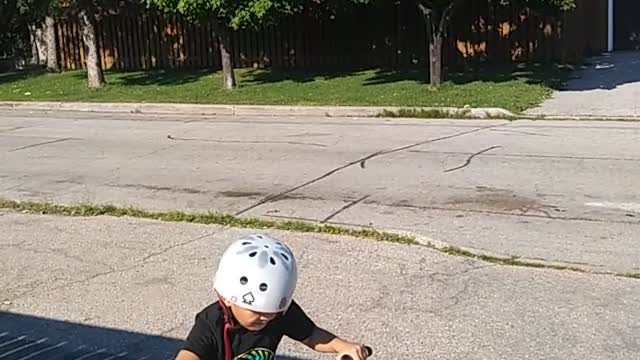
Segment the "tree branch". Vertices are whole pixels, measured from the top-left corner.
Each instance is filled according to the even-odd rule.
[[[418,7],[421,11],[426,17],[430,16],[430,15],[432,11],[432,4],[429,2],[422,3],[420,0],[417,5]]]
[[[437,31],[438,31],[439,36],[440,35],[444,33],[450,19],[451,15],[452,12],[460,0],[453,0],[444,10],[442,13],[438,27]]]

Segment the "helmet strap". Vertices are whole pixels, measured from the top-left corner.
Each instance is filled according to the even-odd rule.
[[[224,317],[224,326],[223,333],[225,352],[225,360],[231,360],[232,358],[231,348],[229,335],[229,331],[233,326],[233,322],[231,318],[230,309],[226,305],[223,300],[219,295],[218,301],[222,309]]]

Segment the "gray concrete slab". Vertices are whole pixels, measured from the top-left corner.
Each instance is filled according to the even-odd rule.
[[[410,246],[345,237],[268,231],[292,245],[300,266],[300,284],[296,293],[297,299],[316,322],[346,337],[360,340],[373,346],[379,359],[425,358],[454,360],[487,359],[634,359],[640,351],[640,288],[638,280],[602,275],[499,266],[447,255],[419,246]],[[49,350],[56,355],[63,350],[80,357],[102,349],[103,353],[91,358],[104,360],[121,353],[125,359],[167,359],[186,335],[197,311],[212,301],[211,282],[218,259],[226,245],[249,230],[109,217],[77,218],[0,213],[0,266],[0,355],[17,347],[2,346],[3,340],[11,341],[25,335],[29,345],[46,338],[40,345],[63,347]],[[329,359],[288,340],[283,344],[282,353],[298,359]],[[34,345],[20,353],[24,357],[45,348]]]
[[[586,116],[640,117],[640,52],[636,51],[616,52],[596,57],[589,60],[588,64],[576,71],[573,78],[560,90],[555,92],[551,98],[545,101],[538,107],[531,109],[527,113],[537,115]]]
[[[598,271],[640,272],[640,192],[636,183],[640,175],[640,124],[623,122],[501,121],[481,121],[394,119],[350,119],[312,118],[154,116],[146,115],[66,113],[40,113],[12,111],[0,116],[0,126],[21,128],[0,132],[0,197],[21,200],[42,200],[65,203],[92,202],[166,210],[223,211],[246,216],[294,218],[414,232],[440,242],[512,256],[563,262]]]

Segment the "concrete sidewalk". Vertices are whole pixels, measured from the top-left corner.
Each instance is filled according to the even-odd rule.
[[[442,254],[425,248],[351,238],[267,231],[291,244],[299,260],[300,278],[297,299],[317,323],[350,338],[360,340],[375,347],[376,359],[444,359],[448,360],[499,359],[627,360],[636,358],[640,351],[640,281],[632,279],[525,268],[503,267]],[[77,218],[0,213],[0,275],[0,341],[28,341],[19,356],[25,359],[39,351],[39,359],[51,359],[51,354],[88,354],[102,349],[102,355],[90,359],[104,359],[126,352],[124,359],[169,359],[191,327],[196,312],[212,301],[211,282],[217,260],[227,243],[250,231],[241,229],[107,217]],[[287,340],[282,353],[298,359],[329,359],[333,357],[314,353]],[[0,344],[0,355],[10,350]]]
[[[575,73],[575,79],[569,81],[563,89],[554,93],[552,97],[544,102],[538,107],[529,110],[525,113],[532,115],[539,115],[583,118],[588,117],[619,117],[640,119],[640,52],[635,51],[617,52],[596,57],[590,60],[590,64]]]

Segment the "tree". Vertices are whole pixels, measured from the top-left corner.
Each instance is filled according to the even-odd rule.
[[[427,37],[429,40],[429,57],[430,81],[431,85],[436,87],[440,85],[443,79],[442,72],[442,47],[451,18],[454,13],[459,10],[466,1],[476,1],[474,0],[415,0],[419,9],[424,16],[427,24]],[[528,7],[549,11],[567,11],[575,8],[575,0],[495,0],[501,5],[506,5],[510,3],[518,3]]]
[[[51,72],[59,72],[60,70],[59,62],[57,58],[57,44],[55,36],[55,22],[53,17],[49,13],[45,18],[45,30],[46,48],[47,70]]]
[[[60,72],[59,63],[57,57],[57,45],[55,37],[55,23],[53,16],[57,13],[59,4],[57,0],[17,0],[16,5],[19,10],[19,14],[28,25],[32,39],[32,47],[38,45],[38,41],[41,36],[43,22],[44,24],[44,35],[46,46],[46,57],[47,69],[52,72]],[[31,61],[37,63],[44,59],[39,59],[41,51],[37,51],[35,55],[32,50],[32,57],[37,57]]]
[[[237,85],[232,64],[232,51],[231,35],[234,30],[257,28],[279,16],[291,14],[302,9],[302,0],[146,0],[149,7],[157,8],[163,11],[177,13],[184,16],[191,21],[198,22],[212,19],[215,33],[218,41],[224,77],[223,84],[224,89],[232,89]]]
[[[26,37],[25,24],[22,20],[15,0],[0,1],[0,56],[9,55],[7,56],[22,55],[27,50],[25,45],[28,45]]]
[[[47,48],[46,44],[46,40],[44,36],[42,28],[36,24],[29,24],[28,27],[29,31],[29,35],[31,47],[31,55],[30,64],[35,65],[46,65],[47,56],[46,52]]]
[[[95,29],[96,20],[100,13],[100,8],[99,4],[91,0],[78,0],[76,3],[78,17],[80,21],[81,32],[86,51],[87,84],[90,89],[97,89],[103,87],[106,83],[100,62],[100,57],[98,52],[97,37]]]
[[[85,62],[87,73],[87,86],[91,89],[97,89],[103,87],[106,83],[99,55],[96,28],[97,22],[103,14],[113,11],[126,11],[129,6],[137,6],[141,4],[140,0],[57,0],[63,3],[68,13],[75,14],[79,19],[85,52]]]

